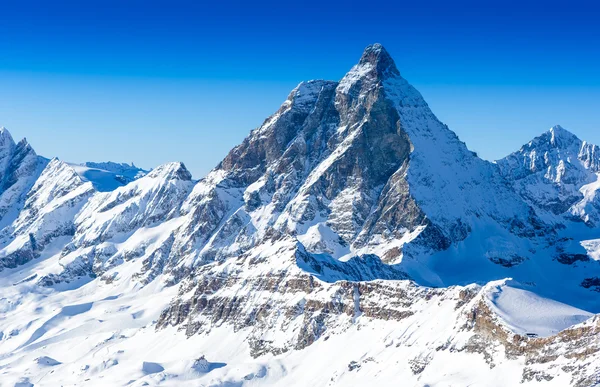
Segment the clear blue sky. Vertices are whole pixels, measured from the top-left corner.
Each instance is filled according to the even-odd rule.
[[[291,89],[304,79],[340,79],[359,58],[365,46],[378,41],[388,48],[403,76],[420,90],[435,113],[484,158],[496,160],[557,123],[591,142],[600,143],[600,10],[593,2],[512,1],[343,1],[214,2],[188,1],[2,1],[0,16],[0,126],[6,126],[16,138],[26,137],[40,155],[76,162],[106,160],[132,162],[147,168],[175,160],[183,161],[198,179],[218,163],[226,153],[279,107]]]

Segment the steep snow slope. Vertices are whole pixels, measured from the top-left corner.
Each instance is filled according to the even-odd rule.
[[[306,81],[293,90],[277,112],[255,130],[203,179],[195,183],[182,163],[169,163],[111,192],[98,192],[69,165],[52,160],[27,197],[27,204],[2,236],[6,267],[0,274],[1,302],[0,374],[3,380],[41,385],[71,384],[190,385],[364,385],[376,381],[388,386],[401,380],[408,385],[592,385],[600,381],[600,326],[594,313],[599,312],[600,266],[594,255],[597,226],[553,213],[514,190],[515,181],[503,166],[480,160],[433,114],[422,97],[401,75],[382,45],[372,45],[340,82]]]
[[[16,145],[7,129],[1,128],[0,133],[0,174],[2,185],[0,192],[0,270],[6,267],[15,267],[39,256],[48,244],[55,239],[63,237],[71,237],[75,231],[75,219],[76,215],[97,190],[113,190],[129,182],[129,178],[114,173],[67,163],[54,159],[50,161],[37,155],[24,139]],[[119,169],[131,175],[135,169],[138,177],[144,172],[134,167],[112,163],[105,163],[102,165]]]
[[[94,195],[77,214],[74,219],[74,233],[72,241],[63,248],[59,270],[47,273],[41,278],[40,282],[49,285],[57,282],[70,281],[77,277],[95,276],[104,274],[107,269],[132,259],[144,261],[144,266],[138,275],[144,281],[149,281],[159,274],[167,263],[174,230],[181,222],[180,220],[171,221],[178,213],[181,204],[191,190],[194,183],[191,179],[191,175],[182,163],[170,163],[158,167],[143,177],[113,191]],[[110,277],[103,277],[108,281]]]
[[[74,218],[88,198],[95,192],[91,184],[83,182],[71,167],[57,159],[53,159],[47,165],[27,195],[27,198],[18,218],[10,225],[0,231],[0,267],[14,267],[38,256],[53,239],[63,236],[71,236],[74,231]]]

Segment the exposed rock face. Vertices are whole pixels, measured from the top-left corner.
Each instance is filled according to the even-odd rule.
[[[329,330],[338,331],[351,324],[352,318],[363,316],[388,320],[399,320],[414,314],[410,309],[411,301],[428,293],[435,294],[436,290],[417,287],[408,282],[352,282],[341,279],[360,276],[353,280],[358,281],[385,276],[375,270],[390,270],[388,277],[402,276],[380,263],[338,263],[329,265],[325,262],[309,263],[303,260],[308,258],[306,253],[297,253],[292,241],[281,241],[276,243],[267,251],[257,249],[233,262],[228,261],[221,265],[206,265],[197,269],[189,280],[184,281],[180,289],[181,298],[174,301],[170,307],[163,312],[157,324],[159,329],[172,324],[180,326],[189,336],[225,324],[233,326],[234,330],[249,329],[249,337],[252,353],[256,356],[271,352],[277,354],[293,349],[301,349],[311,344]],[[286,331],[285,341],[265,341],[261,338],[269,331]],[[264,264],[275,254],[278,258],[278,263],[269,265]],[[340,279],[337,283],[329,283],[334,279]]]
[[[446,361],[451,354],[469,353],[482,356],[490,370],[507,363],[514,362],[519,365],[521,383],[533,381],[543,382],[568,375],[571,386],[592,386],[599,381],[600,340],[598,335],[600,327],[597,316],[585,322],[548,337],[529,337],[511,332],[504,321],[493,312],[485,295],[489,289],[475,286],[438,289],[421,287],[409,281],[338,282],[327,284],[289,268],[256,275],[251,258],[245,260],[235,274],[224,268],[205,266],[195,277],[194,284],[185,282],[181,288],[181,297],[163,312],[157,324],[159,331],[170,325],[176,325],[188,335],[202,334],[210,335],[212,330],[225,325],[246,335],[252,357],[260,357],[269,354],[277,355],[306,348],[319,340],[327,340],[332,336],[343,335],[357,326],[365,328],[381,323],[392,324],[395,332],[404,332],[396,340],[391,332],[386,347],[415,347],[415,357],[406,364],[395,365],[401,368],[408,366],[415,375],[423,373],[431,363]],[[352,371],[361,366],[359,362],[351,362],[348,369]],[[443,316],[443,322],[426,316]]]
[[[26,195],[33,185],[46,164],[48,160],[38,156],[24,138],[16,145],[9,132],[4,128],[0,128],[0,228],[10,224],[17,216],[24,203]]]
[[[471,330],[474,334],[470,339],[464,350],[483,354],[491,367],[494,367],[495,347],[504,352],[504,356],[509,359],[524,359],[524,365],[521,383],[533,381],[541,382],[550,381],[561,375],[570,375],[572,386],[595,386],[600,380],[600,369],[597,365],[597,360],[600,355],[600,320],[598,315],[581,324],[569,328],[554,336],[542,338],[532,338],[512,333],[507,330],[486,304],[480,300],[471,310],[470,316],[463,329]]]

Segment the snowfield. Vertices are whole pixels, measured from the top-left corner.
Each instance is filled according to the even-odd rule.
[[[545,337],[554,335],[569,327],[583,322],[590,318],[593,314],[547,298],[542,297],[529,290],[517,287],[509,281],[496,285],[492,282],[487,285],[492,287],[486,295],[493,310],[513,332],[524,335],[532,335]]]
[[[166,163],[150,171],[115,162],[74,164],[38,156],[26,141],[15,143],[6,129],[0,129],[0,386],[366,386],[600,386],[600,195],[600,150],[557,125],[507,157],[492,163],[481,159],[432,113],[422,95],[404,79],[386,50],[377,44],[367,47],[359,61],[339,82],[315,80],[299,84],[276,112],[229,153],[206,177],[195,181],[182,162]]]
[[[155,323],[162,310],[177,293],[177,287],[164,288],[156,281],[143,288],[126,277],[137,270],[135,261],[120,267],[123,279],[112,284],[92,281],[85,284],[75,283],[52,290],[40,289],[25,279],[35,275],[36,267],[52,265],[57,256],[19,268],[5,271],[0,283],[4,290],[0,305],[4,317],[0,323],[3,334],[0,365],[2,385],[68,386],[145,385],[175,386],[288,385],[292,386],[323,385],[361,386],[376,380],[383,385],[395,385],[400,379],[407,385],[451,386],[466,385],[506,386],[520,384],[522,362],[503,359],[492,369],[480,354],[444,352],[436,355],[435,347],[454,340],[456,347],[468,341],[468,332],[456,334],[456,325],[462,322],[453,300],[437,296],[430,300],[415,300],[415,314],[403,321],[375,321],[359,315],[342,331],[334,333],[303,350],[252,358],[244,341],[245,332],[235,332],[229,327],[219,327],[207,334],[186,337],[174,327],[156,332]],[[482,295],[506,325],[518,333],[535,332],[541,335],[550,335],[589,318],[591,314],[535,295],[502,281],[490,284],[482,290]],[[571,378],[564,374],[545,384],[555,386],[569,384]],[[193,362],[203,355],[208,359],[208,370],[197,370]],[[422,366],[425,371],[414,374]],[[523,385],[539,385],[535,382]]]

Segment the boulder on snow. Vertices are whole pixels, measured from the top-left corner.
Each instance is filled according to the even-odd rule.
[[[40,365],[47,366],[55,366],[60,364],[62,363],[50,357],[46,356],[42,356],[35,359],[35,362]]]
[[[192,367],[193,368],[197,371],[202,372],[208,372],[210,369],[210,364],[206,359],[204,355],[203,355],[196,359]]]
[[[151,374],[158,373],[164,371],[164,367],[158,363],[152,362],[143,362],[142,367],[142,371],[146,374]]]

